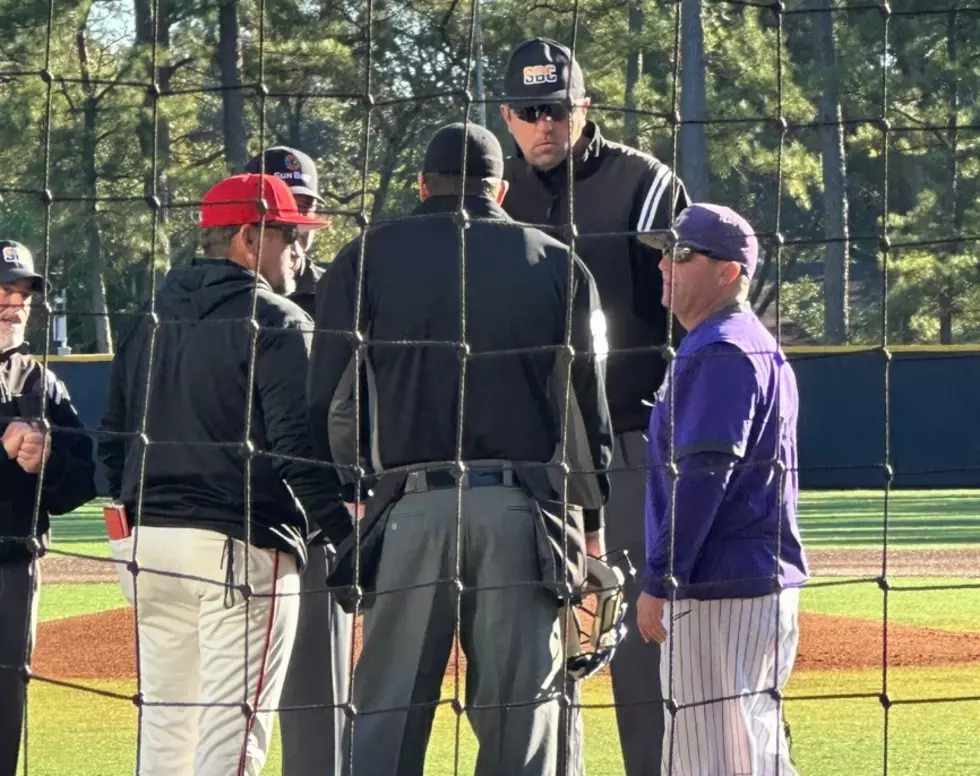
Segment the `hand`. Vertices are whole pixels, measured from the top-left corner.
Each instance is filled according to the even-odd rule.
[[[5,430],[2,437],[2,442],[8,459],[16,459],[24,438],[32,429],[30,425],[21,421],[15,421],[10,423]]]
[[[637,626],[642,637],[648,642],[653,641],[662,645],[666,639],[666,632],[662,624],[664,609],[665,599],[657,598],[642,591],[637,601]]]
[[[26,473],[35,474],[39,472],[43,463],[49,459],[51,450],[48,435],[44,432],[33,429],[24,434],[17,456],[17,462]]]
[[[365,502],[362,501],[357,503],[351,503],[345,502],[345,506],[352,517],[358,520],[363,519],[365,512]]]
[[[599,531],[585,533],[586,547],[586,554],[591,557],[598,558],[603,557],[606,553],[604,536],[604,532],[601,528]]]

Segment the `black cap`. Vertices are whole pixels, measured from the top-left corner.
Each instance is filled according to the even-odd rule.
[[[534,99],[545,101],[584,98],[586,91],[584,75],[577,61],[573,60],[570,49],[555,41],[545,38],[536,38],[519,43],[511,52],[506,69],[505,82],[506,99],[513,100],[517,105],[532,104]]]
[[[41,293],[45,287],[43,277],[35,272],[32,254],[24,245],[14,241],[0,240],[0,284],[12,283],[21,280],[26,279],[31,281],[32,290]]]
[[[284,146],[271,147],[265,151],[265,173],[279,178],[289,185],[294,195],[304,195],[312,197],[320,203],[325,202],[318,192],[318,173],[314,162],[308,155],[296,149]],[[244,172],[256,174],[260,173],[261,156],[256,156],[246,164]]]
[[[466,168],[464,177],[481,178],[501,178],[503,174],[503,153],[501,145],[494,134],[480,125],[471,123],[454,123],[440,128],[429,141],[424,158],[422,172],[461,176],[462,170],[464,136],[466,145]]]

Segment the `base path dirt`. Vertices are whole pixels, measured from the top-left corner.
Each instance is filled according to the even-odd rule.
[[[54,678],[94,679],[135,677],[136,669],[133,609],[126,608],[43,623],[39,627],[32,669],[37,676]],[[796,670],[842,670],[880,667],[882,663],[882,623],[844,617],[803,613],[800,618],[801,638]],[[888,630],[888,663],[890,667],[914,667],[980,663],[980,633],[963,633],[890,624]],[[450,659],[448,674],[455,673],[455,650]],[[360,649],[360,626],[356,630],[355,653]],[[460,656],[460,673],[465,672],[465,660]]]
[[[901,576],[926,576],[971,577],[980,576],[980,549],[898,549],[890,548],[887,555],[887,573],[888,577]],[[837,549],[833,550],[812,550],[807,552],[812,575],[859,576],[877,576],[882,573],[883,555],[881,550]]]

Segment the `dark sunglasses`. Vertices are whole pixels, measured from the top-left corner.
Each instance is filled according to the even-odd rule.
[[[679,264],[689,262],[693,260],[694,256],[700,254],[714,261],[731,261],[733,260],[716,255],[711,252],[703,250],[697,250],[691,247],[682,245],[678,245],[673,254],[675,263]],[[746,267],[740,264],[740,270],[741,274],[746,274]]]
[[[553,121],[558,122],[565,121],[569,116],[570,111],[565,105],[558,103],[548,103],[550,104],[511,106],[511,108],[520,120],[529,123],[536,123],[541,117],[546,116],[550,117]]]
[[[285,243],[290,244],[295,243],[299,237],[299,226],[292,224],[265,224],[265,230],[275,230],[280,232]],[[257,230],[260,229],[260,224],[255,224],[254,226]]]

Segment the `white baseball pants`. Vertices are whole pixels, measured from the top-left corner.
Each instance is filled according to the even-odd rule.
[[[790,675],[797,652],[799,637],[798,617],[799,589],[786,589],[780,594],[748,599],[684,600],[665,604],[663,621],[668,637],[661,651],[660,672],[665,698],[673,699],[678,708],[674,717],[667,711],[663,748],[662,775],[681,776],[797,776],[791,762],[782,722],[782,706],[770,693],[774,688],[782,691]]]
[[[141,569],[136,579],[139,672],[142,703],[136,775],[145,776],[257,776],[264,765],[298,620],[300,583],[294,558],[287,553],[247,547],[248,584],[253,592],[247,603],[241,594],[228,588],[227,581],[241,587],[246,581],[246,544],[207,529],[144,527],[136,529],[136,555]]]

